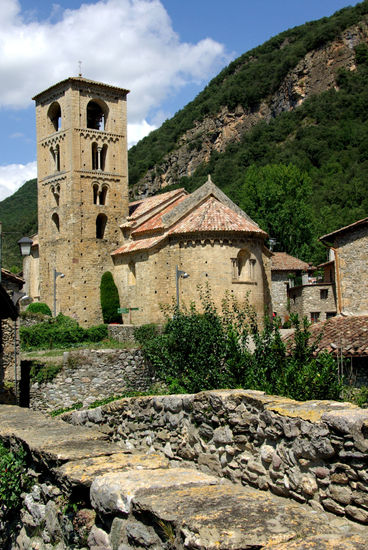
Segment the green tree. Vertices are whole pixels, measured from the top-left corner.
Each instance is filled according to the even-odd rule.
[[[118,309],[120,306],[118,290],[116,286],[111,272],[107,271],[102,276],[100,286],[100,297],[102,312],[104,323],[117,323],[121,322],[121,316],[118,312]]]
[[[312,192],[311,180],[309,176],[293,165],[275,164],[271,164],[260,167],[253,165],[246,171],[244,184],[239,192],[240,207],[246,212],[272,237],[277,239],[278,250],[284,250],[307,261],[310,257],[310,248],[307,243],[313,242],[313,213],[310,203]]]

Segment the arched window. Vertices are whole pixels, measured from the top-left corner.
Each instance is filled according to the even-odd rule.
[[[104,236],[105,231],[107,222],[107,216],[104,214],[99,214],[96,219],[96,238],[101,240]]]
[[[107,194],[108,188],[107,186],[103,186],[99,196],[99,204],[101,205],[105,205],[106,203]]]
[[[51,218],[57,231],[59,232],[60,230],[60,224],[59,217],[57,213],[53,213],[52,218]]]
[[[50,152],[52,157],[53,163],[53,167],[54,171],[60,171],[60,158],[59,145],[55,145],[50,148]]]
[[[47,117],[48,115],[48,124],[49,128],[48,129],[49,133],[58,132],[61,128],[61,110],[60,106],[58,102],[54,102],[49,106]]]
[[[108,109],[105,103],[101,101],[97,102],[96,100],[91,100],[87,106],[87,128],[98,130],[105,130],[107,119]]]
[[[52,185],[51,187],[51,191],[55,200],[57,206],[59,206],[60,192],[60,186],[58,185],[56,186]]]
[[[256,260],[253,254],[251,254],[248,250],[244,248],[239,251],[237,257],[232,259],[233,265],[233,279],[242,282],[250,282],[255,280],[255,270]]]
[[[99,156],[97,143],[93,142],[95,143],[92,143],[92,170],[96,170],[98,169],[99,161]]]
[[[97,183],[96,182],[93,186],[93,204],[98,204],[99,187]]]

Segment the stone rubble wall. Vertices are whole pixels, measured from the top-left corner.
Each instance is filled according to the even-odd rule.
[[[114,395],[118,396],[127,391],[146,391],[156,381],[144,361],[142,353],[140,349],[123,350],[109,349],[105,350],[83,350],[64,352],[62,369],[51,382],[35,383],[30,386],[30,408],[35,410],[48,411],[73,406],[80,401],[85,407],[97,400],[108,398]]]
[[[92,410],[76,411],[64,415],[64,419],[76,425],[101,425],[114,442],[124,442],[128,449],[147,449],[163,451],[168,458],[193,462],[201,469],[229,478],[234,482],[246,484],[309,504],[316,510],[324,510],[368,524],[368,411],[351,404],[328,401],[299,402],[276,396],[267,396],[263,392],[246,390],[205,391],[196,395],[154,396],[123,399]]]

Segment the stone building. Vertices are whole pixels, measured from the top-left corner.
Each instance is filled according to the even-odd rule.
[[[21,278],[4,269],[1,270],[0,294],[0,403],[10,402],[15,403],[19,394],[19,385],[21,377],[20,360],[19,331],[19,321],[18,300],[21,295],[20,292],[24,282]]]
[[[337,308],[338,313],[349,315],[361,315],[368,314],[368,216],[350,225],[341,228],[333,232],[319,238],[330,250],[330,260],[334,262],[334,278],[336,286]]]
[[[228,290],[241,300],[248,295],[250,302],[262,317],[266,307],[270,308],[270,252],[263,246],[267,234],[214,185],[210,180],[190,196],[182,189],[128,204],[128,185],[126,119],[126,90],[78,77],[64,80],[35,96],[36,111],[38,166],[38,207],[39,233],[34,239],[31,256],[25,261],[24,270],[27,281],[26,290],[33,299],[45,302],[53,309],[75,318],[82,324],[90,325],[102,322],[99,291],[101,276],[106,271],[111,271],[119,291],[121,307],[130,313],[123,314],[123,322],[137,324],[163,321],[160,305],[171,304],[176,298],[177,269],[188,272],[190,278],[178,280],[181,300],[187,303],[198,298],[197,285],[209,282],[218,305]]]

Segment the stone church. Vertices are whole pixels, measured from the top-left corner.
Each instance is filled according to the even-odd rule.
[[[198,300],[197,286],[208,282],[218,306],[228,290],[241,300],[247,296],[259,315],[263,316],[266,307],[270,307],[270,253],[264,244],[267,234],[209,180],[192,194],[180,189],[129,203],[128,193],[127,138],[127,90],[79,77],[71,77],[34,96],[36,105],[38,179],[38,235],[33,238],[32,254],[23,263],[27,294],[34,300],[45,302],[54,310],[73,317],[86,326],[102,322],[99,291],[101,276],[106,271],[111,271],[119,291],[123,323],[139,324],[163,321],[160,305],[170,304],[177,299],[186,304]],[[180,272],[186,272],[190,277],[180,278]]]

